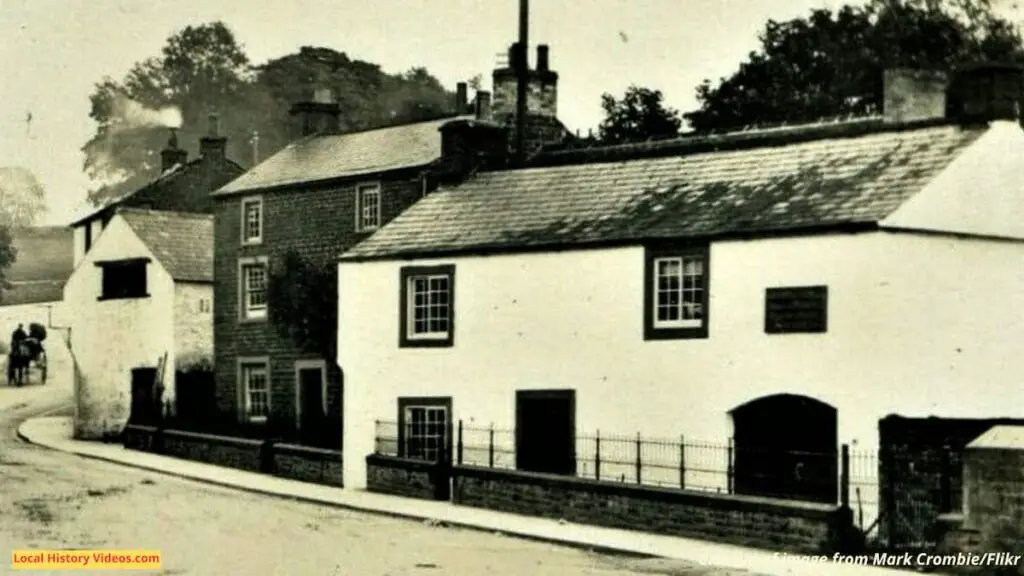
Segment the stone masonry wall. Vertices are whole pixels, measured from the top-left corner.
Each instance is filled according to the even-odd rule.
[[[765,499],[681,491],[523,472],[461,466],[457,469],[454,491],[454,503],[489,509],[617,528],[643,530],[663,534],[719,541],[739,545],[801,553],[830,553],[838,550],[841,526],[849,521],[849,515],[835,506],[799,503],[787,503]]]
[[[239,395],[237,384],[237,358],[269,356],[271,375],[271,410],[273,419],[286,427],[295,427],[295,360],[315,358],[300,352],[292,343],[279,335],[268,321],[239,321],[239,257],[268,256],[271,264],[290,249],[296,249],[311,261],[331,263],[345,250],[367,237],[371,233],[355,231],[355,186],[360,183],[380,181],[382,185],[381,200],[381,222],[385,224],[422,196],[417,170],[351,180],[313,188],[297,188],[263,193],[264,229],[262,245],[240,246],[241,201],[250,194],[218,199],[215,215],[215,274],[218,280],[214,295],[214,339],[217,403],[222,418],[238,419]],[[328,361],[328,414],[341,416],[341,374],[332,361]]]
[[[435,482],[432,470],[432,465],[419,461],[387,456],[372,455],[367,457],[367,484],[366,489],[371,492],[431,500],[435,499]]]
[[[250,471],[261,471],[261,443],[260,441],[168,430],[164,432],[163,449],[165,454],[180,458]]]
[[[282,477],[297,480],[341,487],[344,485],[343,481],[342,454],[338,451],[283,444],[275,444],[272,449],[274,457],[274,473]]]
[[[851,522],[851,513],[836,506],[694,492],[497,469],[463,466],[453,468],[454,485],[452,501],[457,504],[500,511],[616,528],[639,530],[797,553],[819,554],[839,551],[843,544],[842,537]],[[432,464],[387,456],[373,455],[367,457],[367,491],[434,500],[436,482]]]

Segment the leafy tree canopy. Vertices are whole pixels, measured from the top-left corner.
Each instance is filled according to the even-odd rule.
[[[32,172],[22,167],[0,167],[0,224],[15,227],[23,227],[35,225],[38,220],[46,211],[44,190],[41,184]]]
[[[673,137],[678,135],[682,122],[678,112],[665,106],[663,102],[663,94],[659,91],[633,85],[628,88],[621,99],[617,99],[610,94],[602,94],[602,108],[605,116],[599,127],[599,141],[604,144],[615,144]]]
[[[270,320],[281,336],[291,340],[300,348],[308,352],[321,354],[325,359],[333,359],[336,354],[337,310],[337,279],[336,266],[329,262],[322,265],[318,265],[304,258],[295,249],[284,253],[279,262],[272,262],[267,287],[268,309]]]
[[[349,58],[346,54],[327,48],[303,47],[297,52],[254,66],[228,27],[222,21],[185,28],[169,38],[160,55],[139,61],[120,82],[106,77],[92,92],[90,117],[96,122],[96,133],[84,146],[84,169],[97,186],[89,194],[95,204],[141,186],[154,177],[160,166],[159,151],[167,144],[167,126],[180,125],[179,143],[194,156],[198,151],[198,139],[207,131],[207,116],[213,111],[219,113],[221,134],[227,137],[229,157],[248,168],[254,160],[254,133],[257,137],[258,159],[263,160],[287,144],[290,138],[288,110],[297,100],[309,98],[314,88],[331,87],[341,106],[342,129],[362,129],[441,116],[450,112],[452,99],[440,82],[421,67],[401,74],[385,74],[378,65]]]
[[[756,124],[810,122],[826,117],[878,113],[882,97],[882,71],[900,67],[949,71],[961,64],[983,60],[1022,61],[1022,39],[1016,27],[994,13],[991,0],[871,0],[864,6],[845,6],[835,11],[824,9],[812,11],[809,16],[782,22],[770,20],[760,35],[761,49],[751,53],[734,74],[714,84],[707,79],[696,89],[700,108],[683,115],[694,130],[701,132],[737,129]]]

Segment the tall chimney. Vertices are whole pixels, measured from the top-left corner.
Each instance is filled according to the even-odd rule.
[[[947,103],[948,78],[944,72],[907,69],[890,69],[883,72],[883,114],[885,123],[899,123],[946,117]]]
[[[333,96],[332,90],[327,89],[318,89],[314,91],[312,99],[294,104],[288,113],[296,120],[294,137],[306,137],[316,134],[328,134],[338,132],[339,125],[340,108]]]
[[[491,93],[487,91],[477,91],[475,103],[475,113],[476,119],[483,121],[487,121],[491,120]]]
[[[525,140],[525,135],[529,76],[528,47],[529,0],[519,0],[519,35],[516,52],[518,56],[513,64],[517,74],[516,122],[515,129],[515,152],[517,160],[521,162],[526,159]]]
[[[456,89],[456,114],[465,114],[468,110],[468,84],[465,82],[458,82]]]
[[[542,44],[537,46],[537,60],[536,69],[540,72],[545,72],[549,70],[549,45]]]
[[[219,117],[215,112],[208,115],[208,134],[200,139],[200,155],[204,158],[226,158],[226,138],[219,135]]]
[[[161,151],[161,174],[180,164],[184,164],[187,160],[187,151],[178,147],[177,133],[177,129],[171,128],[170,134],[166,148]]]

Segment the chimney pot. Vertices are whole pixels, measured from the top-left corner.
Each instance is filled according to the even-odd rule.
[[[540,44],[537,48],[537,71],[549,71],[549,46],[545,44]]]
[[[468,84],[464,82],[457,83],[456,96],[456,114],[464,114],[468,108]]]
[[[177,129],[171,128],[170,134],[166,148],[161,151],[161,174],[180,164],[184,164],[187,160],[187,151],[182,149],[178,146],[177,133]]]
[[[210,113],[208,116],[208,136],[211,138],[215,138],[219,137],[219,117],[217,113]]]

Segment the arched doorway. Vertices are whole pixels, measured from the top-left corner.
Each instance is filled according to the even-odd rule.
[[[731,410],[734,428],[734,451],[733,484],[735,493],[797,500],[836,503],[838,490],[837,421],[836,409],[821,401],[804,396],[788,394],[779,394],[758,398]]]

